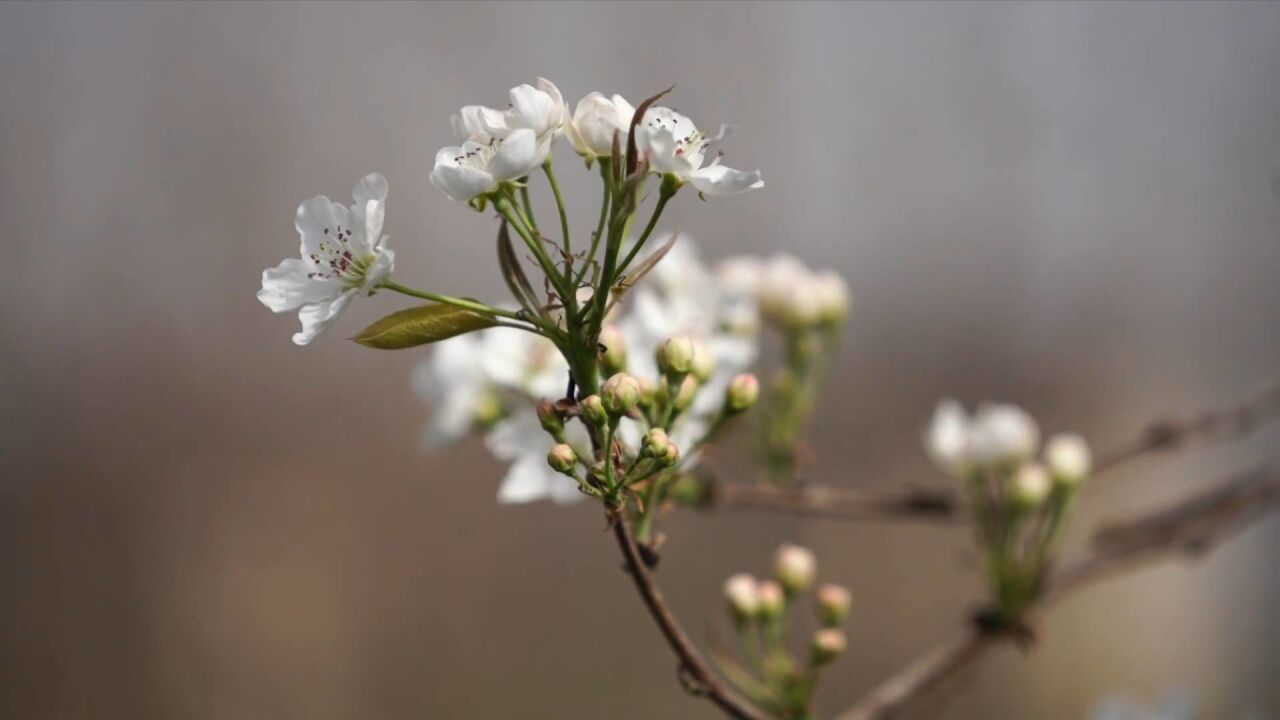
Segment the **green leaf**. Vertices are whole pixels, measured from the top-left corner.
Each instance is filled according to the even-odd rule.
[[[352,338],[357,343],[370,348],[392,350],[414,347],[447,339],[462,334],[495,326],[499,323],[493,316],[451,305],[437,303],[402,310],[391,314],[370,325]]]
[[[536,294],[516,255],[510,236],[507,223],[505,219],[501,224],[497,240],[498,255],[501,273],[509,289],[523,308],[530,312],[538,312],[538,303]]]

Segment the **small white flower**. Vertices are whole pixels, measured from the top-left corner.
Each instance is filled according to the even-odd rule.
[[[500,183],[526,176],[540,165],[545,156],[538,157],[537,137],[532,129],[521,128],[510,132],[504,137],[489,137],[482,142],[476,139],[468,140],[461,145],[442,148],[437,154],[430,182],[457,202],[468,202],[480,195],[495,191]]]
[[[1044,460],[1056,480],[1068,484],[1077,484],[1087,477],[1091,469],[1091,455],[1087,442],[1078,434],[1059,434],[1050,438],[1045,445]]]
[[[1028,459],[1034,455],[1039,444],[1039,429],[1034,419],[1018,407],[1007,403],[981,406],[974,416],[970,438],[970,450],[975,461],[985,464],[994,464],[1003,462]]]
[[[809,549],[790,543],[785,543],[778,548],[775,554],[774,565],[774,576],[788,592],[795,593],[808,589],[813,583],[816,577],[817,569],[815,556]]]
[[[757,580],[749,574],[741,573],[732,576],[727,579],[723,588],[723,594],[727,604],[736,618],[743,620],[751,619],[759,611],[759,599],[757,589]]]
[[[383,175],[374,173],[363,177],[353,190],[354,204],[349,208],[320,195],[303,202],[297,209],[295,225],[301,237],[300,259],[286,259],[277,266],[264,271],[258,299],[275,313],[298,310],[303,330],[292,337],[297,345],[306,345],[333,323],[357,293],[370,293],[392,274],[395,253],[384,246],[386,239],[382,234],[388,185]]]
[[[568,108],[555,84],[543,78],[537,78],[536,85],[522,84],[510,90],[508,110],[500,111],[482,106],[466,106],[452,120],[454,131],[460,141],[472,141],[487,145],[491,139],[507,139],[515,130],[530,129],[535,135],[535,168],[547,159],[553,139],[563,132],[569,118]]]
[[[759,171],[745,172],[720,165],[718,155],[709,165],[703,166],[707,150],[719,137],[709,138],[699,131],[688,118],[668,108],[659,106],[648,110],[636,129],[636,144],[638,149],[648,159],[652,171],[662,174],[671,174],[694,185],[698,191],[707,195],[724,195],[738,193],[763,187],[764,182]]]
[[[423,440],[424,447],[433,448],[460,439],[473,428],[477,412],[493,384],[480,361],[483,343],[482,336],[469,333],[438,343],[427,361],[420,364],[414,371],[413,384],[418,394],[432,404],[432,417]]]
[[[938,404],[929,427],[925,435],[925,446],[933,461],[944,471],[950,474],[959,474],[969,461],[970,441],[970,420],[962,406],[956,400],[946,399]]]
[[[565,133],[574,149],[585,158],[611,157],[615,133],[619,136],[620,148],[625,151],[627,137],[635,109],[625,98],[616,94],[609,98],[598,92],[592,92],[580,100],[576,106],[571,121],[565,125]]]

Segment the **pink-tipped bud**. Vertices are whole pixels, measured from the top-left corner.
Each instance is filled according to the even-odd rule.
[[[811,661],[814,666],[826,665],[841,656],[847,649],[848,642],[845,634],[840,628],[829,628],[819,629],[813,636],[811,644]]]
[[[579,401],[580,412],[583,419],[593,426],[600,427],[606,424],[608,420],[608,414],[602,400],[599,395],[591,395]]]
[[[658,459],[663,467],[673,467],[679,462],[680,452],[677,446],[673,443],[668,443],[664,452]]]
[[[818,587],[816,591],[816,607],[818,618],[823,625],[831,627],[837,626],[844,622],[850,612],[852,600],[850,592],[845,588],[838,585],[827,583]]]
[[[775,555],[774,570],[775,577],[789,594],[794,594],[806,590],[813,585],[817,571],[815,557],[811,551],[803,547],[790,543],[786,543],[779,547]]]
[[[669,439],[665,431],[660,428],[652,428],[644,437],[642,441],[642,452],[645,456],[653,458],[662,458],[666,453],[669,446]]]
[[[768,620],[775,620],[781,618],[785,611],[786,605],[786,596],[782,586],[772,580],[763,580],[758,583],[756,589],[759,606],[759,617]]]
[[[745,411],[755,404],[759,396],[759,383],[757,377],[753,374],[746,373],[735,376],[726,391],[725,406],[731,412],[737,413]]]
[[[538,402],[536,411],[541,427],[557,439],[562,438],[564,430],[563,415],[553,402],[544,399]]]
[[[552,447],[547,457],[548,464],[556,471],[565,474],[573,474],[574,468],[578,457],[572,447],[567,444],[561,443]]]
[[[626,415],[632,411],[638,404],[641,392],[640,385],[636,379],[623,373],[618,373],[609,378],[602,387],[603,405],[609,415],[615,417]]]

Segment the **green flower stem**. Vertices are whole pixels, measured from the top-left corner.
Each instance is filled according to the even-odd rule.
[[[529,222],[529,226],[535,234],[539,233],[530,197],[528,185],[528,176],[519,179],[521,198],[525,214]]]
[[[410,296],[450,305],[477,312],[524,322],[529,322],[527,319],[514,312],[494,307],[470,300],[414,289],[389,280],[386,280],[378,286]]]
[[[541,244],[534,236],[526,224],[526,219],[507,197],[495,194],[493,198],[495,208],[501,216],[505,218],[522,238],[555,288],[570,315],[576,315],[576,298],[565,285],[565,279],[557,270]]]
[[[623,261],[618,266],[617,273],[620,277],[624,273],[652,233],[667,203],[676,194],[676,189],[664,181],[661,186],[659,198],[650,219],[645,228]]]
[[[610,495],[615,495],[618,489],[618,485],[615,481],[615,473],[613,463],[613,448],[616,423],[610,422],[606,428],[605,441],[603,446],[606,481]]]
[[[634,529],[638,541],[647,545],[650,541],[650,535],[652,528],[652,520],[656,514],[655,509],[658,502],[658,496],[659,486],[663,479],[663,474],[659,473],[651,477],[649,485],[646,489],[643,501],[643,511],[635,522]]]
[[[597,227],[592,237],[590,248],[582,266],[575,280],[575,285],[580,285],[595,257],[601,237],[603,236],[605,225],[611,205],[612,192],[611,177],[609,166],[610,160],[601,158],[599,162],[602,177],[603,193]]]
[[[553,169],[551,157],[549,156],[542,166],[552,190],[557,206],[561,225],[563,246],[565,257],[565,263],[566,277],[572,277],[572,254],[568,218],[560,187]]]

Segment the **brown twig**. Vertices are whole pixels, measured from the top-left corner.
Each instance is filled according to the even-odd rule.
[[[1092,555],[1055,573],[1036,607],[1047,607],[1072,592],[1134,566],[1182,554],[1201,555],[1267,515],[1280,509],[1280,469],[1272,464],[1243,474],[1166,509],[1132,521],[1105,526],[1094,534]],[[998,641],[1012,636],[973,628],[958,638],[938,646],[871,691],[862,701],[838,716],[837,720],[881,720],[895,716],[908,704],[971,664]]]
[[[646,566],[625,518],[613,513],[609,519],[617,542],[624,555],[626,568],[652,617],[679,660],[680,678],[686,689],[697,696],[704,696],[731,717],[741,720],[765,720],[766,716],[749,702],[724,684],[709,666],[671,611]]]
[[[954,519],[959,499],[949,487],[918,487],[879,492],[860,491],[847,488],[816,485],[804,485],[797,487],[779,487],[741,483],[711,482],[709,497],[703,506],[714,509],[755,510],[820,517],[856,520],[913,518],[943,520]]]
[[[809,516],[854,520],[902,520],[949,521],[958,516],[963,502],[951,488],[926,486],[884,491],[862,491],[846,488],[805,484],[784,488],[709,480],[709,493],[701,507],[708,509],[768,511]],[[1094,477],[1114,470],[1127,462],[1147,454],[1173,450],[1199,443],[1228,442],[1246,437],[1268,421],[1280,417],[1280,381],[1266,385],[1261,391],[1232,407],[1203,413],[1184,419],[1153,420],[1135,439],[1099,455],[1093,473]]]

